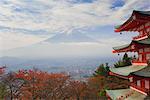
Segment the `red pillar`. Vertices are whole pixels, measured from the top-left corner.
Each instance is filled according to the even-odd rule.
[[[144,89],[145,89],[145,79],[142,79],[141,82],[141,88]]]

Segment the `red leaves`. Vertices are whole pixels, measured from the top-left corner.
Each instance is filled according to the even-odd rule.
[[[99,95],[100,92],[106,90],[104,89],[108,87],[111,88],[115,88],[117,83],[117,88],[118,87],[122,87],[122,85],[118,84],[121,82],[117,79],[113,77],[108,76],[106,77],[102,75],[98,75],[88,78],[88,80],[86,82],[74,80],[69,77],[68,75],[61,73],[49,73],[35,69],[32,70],[20,70],[17,72],[8,74],[3,76],[7,76],[3,78],[5,84],[9,87],[11,87],[9,90],[8,88],[8,93],[11,93],[10,90],[12,89],[12,95],[7,97],[11,97],[15,99],[28,100],[34,99],[39,100],[37,99],[56,100],[61,100],[70,99],[77,100],[85,98],[93,100],[93,99],[97,99],[100,98]],[[113,81],[118,81],[117,82],[113,83]]]
[[[5,70],[5,68],[7,67],[3,66],[1,67],[0,68],[0,75],[4,74]]]
[[[25,83],[21,89],[22,91],[22,96],[21,98],[27,99],[31,98],[29,99],[38,98],[44,98],[42,97],[46,98],[50,93],[51,92],[55,92],[56,90],[54,89],[60,88],[61,84],[62,86],[64,81],[65,83],[66,81],[69,77],[67,75],[60,73],[49,73],[41,71],[34,69],[32,70],[19,70],[16,74],[16,78],[21,79],[25,81]]]

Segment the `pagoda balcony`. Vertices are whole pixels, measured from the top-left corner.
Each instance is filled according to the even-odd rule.
[[[147,65],[147,61],[145,60],[141,61],[137,59],[133,59],[132,62],[133,65]]]
[[[139,92],[142,92],[144,94],[148,93],[148,89],[146,89],[143,87],[138,86],[134,83],[131,83],[130,86],[135,89]]]
[[[148,38],[148,34],[142,34],[144,35],[140,35],[133,37],[133,40],[140,40]]]

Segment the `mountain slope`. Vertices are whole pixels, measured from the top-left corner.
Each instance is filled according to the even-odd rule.
[[[69,34],[61,33],[62,34],[57,34],[54,36],[46,40],[44,41],[46,42],[57,43],[61,43],[64,42],[62,43],[71,42],[98,42],[96,40],[82,33],[73,33]]]

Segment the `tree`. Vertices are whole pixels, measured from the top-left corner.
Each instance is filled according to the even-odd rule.
[[[107,62],[105,67],[104,63],[103,65],[102,63],[96,70],[93,75],[96,76],[100,75],[103,76],[108,76],[109,71],[109,67]]]
[[[30,99],[34,100],[41,99],[47,99],[54,100],[62,98],[66,98],[69,97],[65,94],[67,94],[65,91],[67,83],[67,81],[69,78],[68,76],[62,73],[55,73],[57,74],[51,73],[43,72],[39,70],[35,69],[31,70],[20,70],[16,75],[16,77],[24,80],[25,82],[25,83],[21,89],[22,93],[21,91],[22,97],[21,95],[20,99]]]
[[[94,94],[92,94],[94,98],[94,100],[97,99],[95,100],[99,99],[98,100],[101,98],[102,99],[106,99],[105,96],[105,94],[101,95],[100,95],[104,90],[106,87],[107,81],[106,80],[106,76],[98,75],[99,76],[94,76],[89,78],[88,81],[88,86],[90,89],[91,91],[92,89],[92,93]]]
[[[6,87],[6,85],[1,82],[0,83],[0,100],[3,100],[7,94]]]
[[[123,57],[123,59],[122,59],[126,66],[131,65],[131,57],[128,57],[128,54],[126,52]]]
[[[120,59],[116,64],[115,62],[114,67],[118,68],[119,67],[123,67],[131,65],[131,58],[130,56],[129,58],[127,53],[125,53],[121,61]]]
[[[7,94],[5,97],[8,99],[13,100],[13,99],[18,97],[20,94],[20,89],[24,83],[24,81],[20,79],[18,79],[15,77],[15,73],[13,72],[9,72],[9,73],[2,76],[1,80],[1,84],[4,85],[6,90],[4,90],[8,93]]]
[[[71,94],[71,98],[76,100],[80,100],[84,98],[86,95],[86,93],[85,93],[87,89],[87,86],[85,82],[77,81],[73,80],[72,79],[69,83],[68,87],[69,91]]]
[[[2,78],[5,73],[5,68],[7,67],[0,67],[0,99],[5,99],[3,98],[7,95],[6,86],[2,81]]]
[[[99,95],[100,99],[106,99],[106,94],[105,90],[108,89],[113,89],[128,88],[129,86],[129,81],[124,79],[121,79],[117,77],[113,76],[109,76],[109,67],[107,62],[106,65],[102,64],[100,65],[94,73],[93,76],[88,79],[88,87],[90,87],[92,91],[96,94],[95,97],[98,97]],[[127,55],[126,54],[124,58],[126,59]]]
[[[68,88],[70,77],[65,74],[61,73],[58,73],[54,74],[49,74],[49,78],[47,82],[47,89],[44,89],[47,91],[48,95],[47,94],[47,99],[49,99],[53,100],[53,99],[57,100],[58,98],[58,100],[62,99],[62,100],[70,97],[70,94]]]

